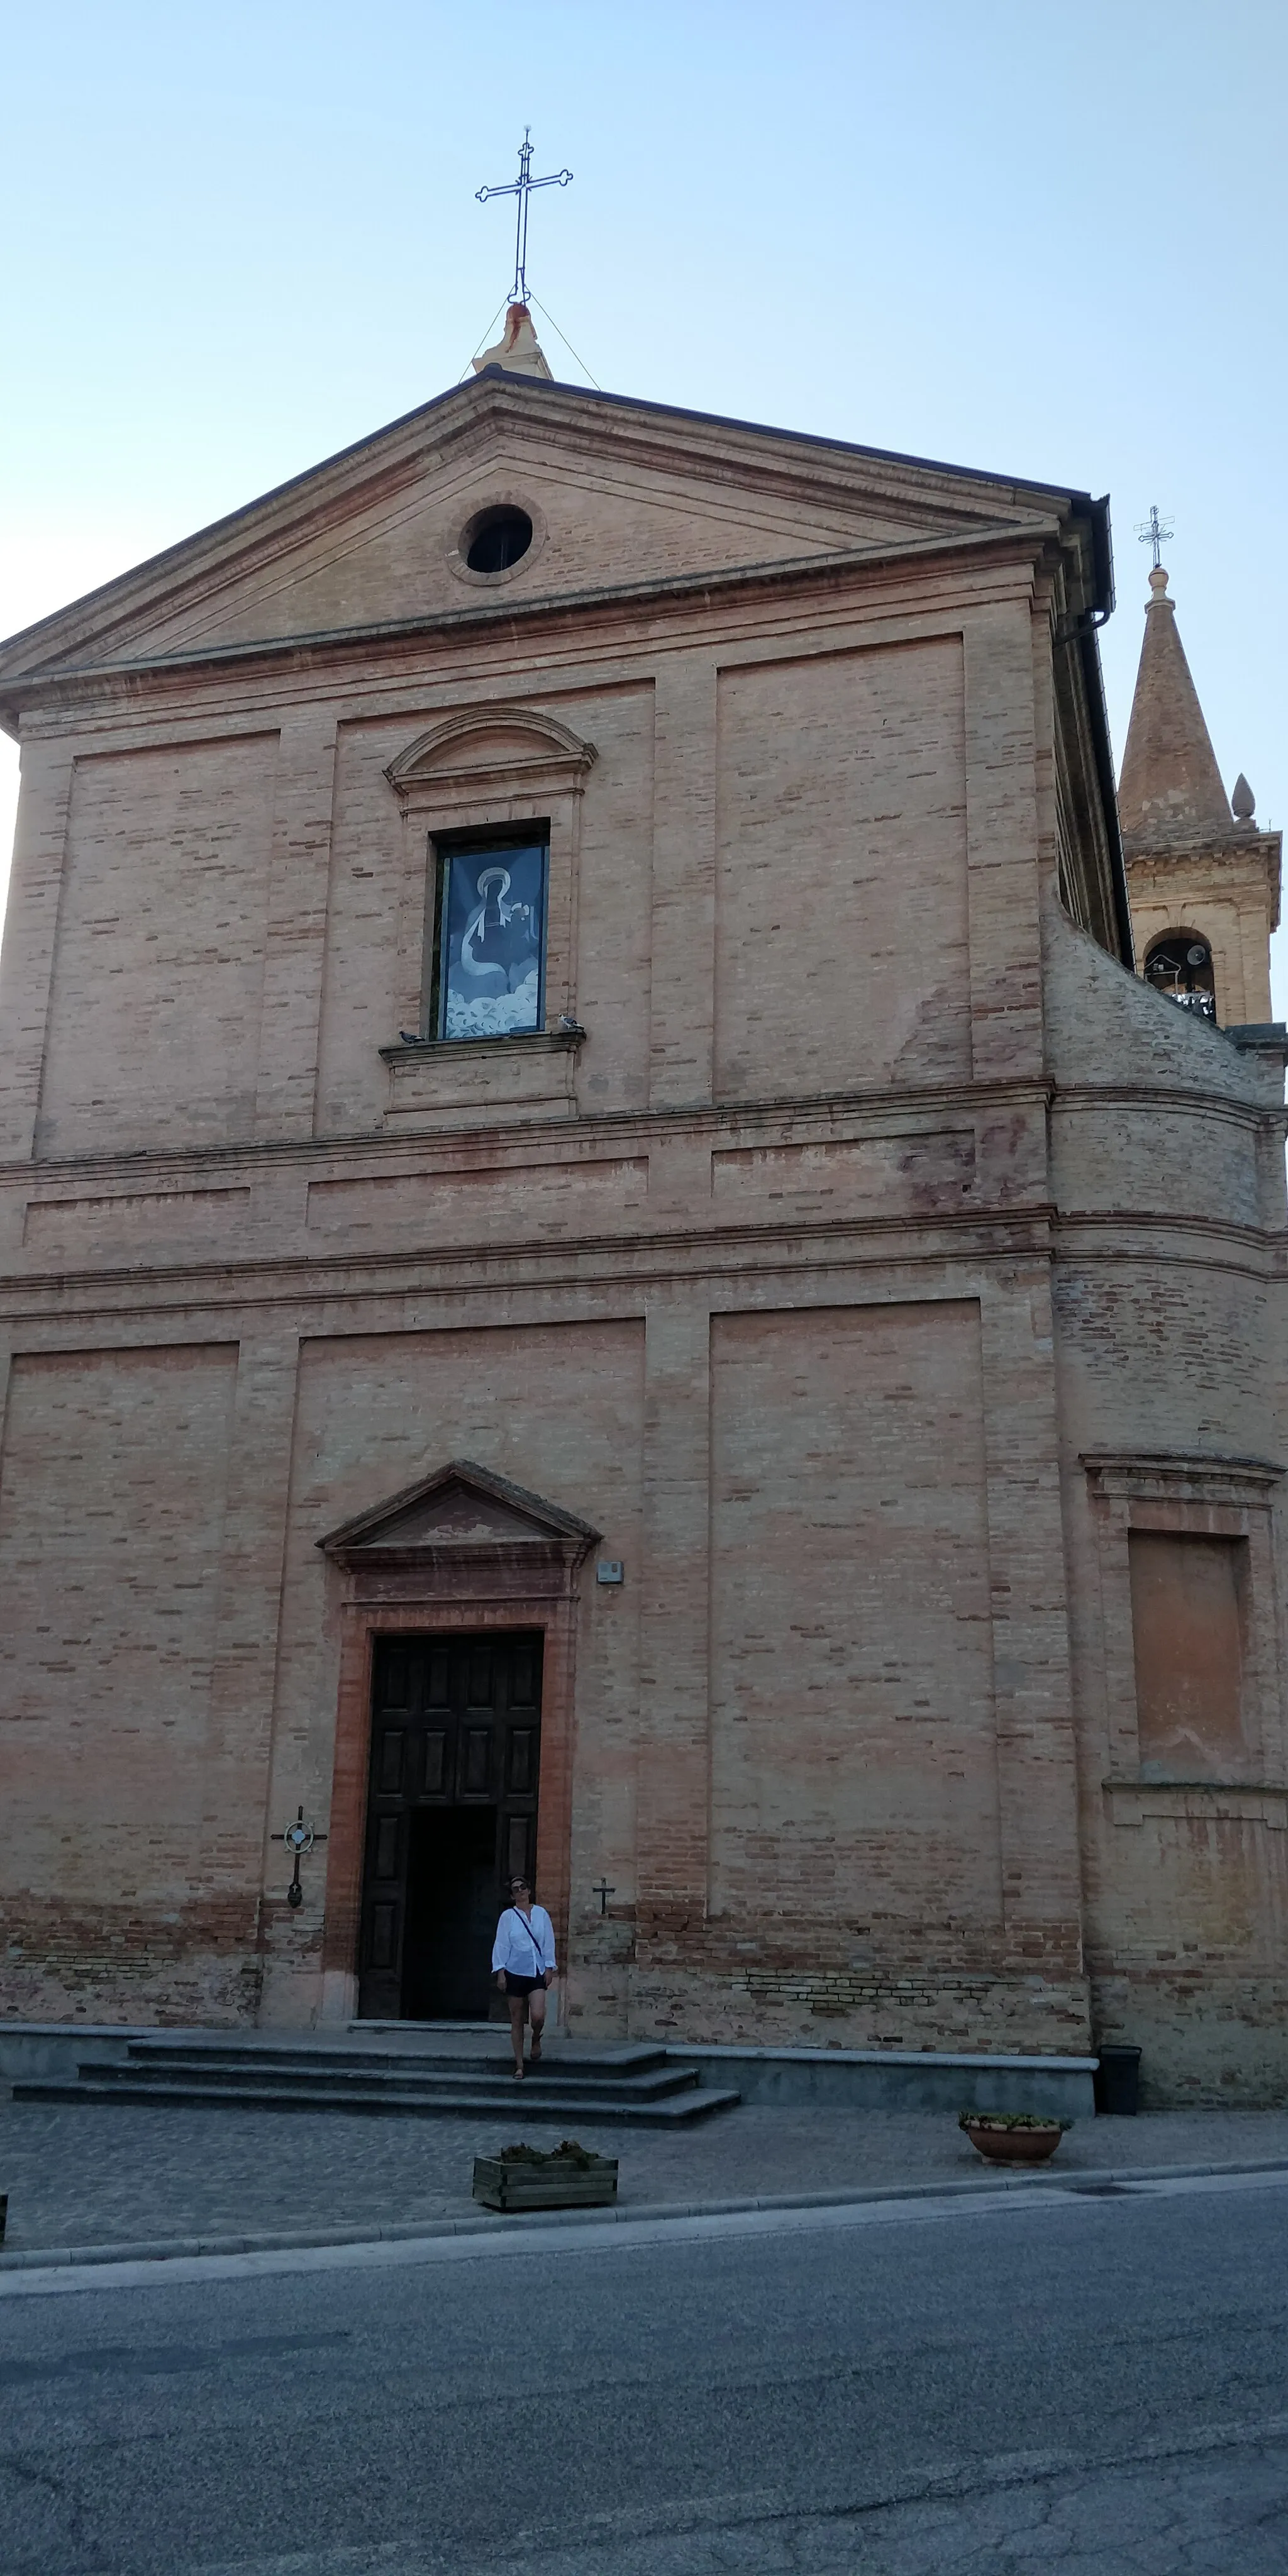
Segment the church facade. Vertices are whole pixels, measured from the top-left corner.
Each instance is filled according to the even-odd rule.
[[[1085,495],[598,395],[495,364],[464,386],[2,648],[0,717],[23,743],[23,794],[0,987],[0,1501],[3,2012],[24,2018],[304,2025],[486,2012],[486,1934],[507,1872],[529,1868],[557,1926],[565,2022],[583,2036],[1081,2053],[1099,2039],[1140,2043],[1151,2097],[1282,2098],[1286,2088],[1282,1047],[1261,1000],[1208,1018],[1137,975],[1094,630],[1113,600],[1107,507]],[[314,1829],[289,1903],[291,1823]]]

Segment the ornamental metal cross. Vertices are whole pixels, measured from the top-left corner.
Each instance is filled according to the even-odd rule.
[[[574,175],[566,168],[557,173],[534,179],[531,175],[532,147],[530,141],[530,128],[525,128],[525,141],[519,152],[519,176],[515,182],[481,187],[476,193],[477,202],[485,202],[492,198],[513,194],[517,196],[515,270],[513,285],[508,299],[511,304],[527,304],[526,257],[529,198],[533,190],[551,185],[567,186]]]
[[[300,1879],[301,1858],[318,1843],[328,1840],[326,1833],[317,1833],[312,1824],[305,1821],[304,1808],[299,1805],[297,1819],[280,1833],[271,1835],[270,1839],[282,1842],[294,1855],[293,1877],[286,1893],[286,1900],[291,1910],[298,1910],[303,1902],[303,1891]]]
[[[1171,518],[1161,517],[1156,504],[1151,506],[1148,521],[1135,524],[1139,542],[1150,544],[1153,550],[1153,569],[1161,569],[1161,546],[1175,533]]]

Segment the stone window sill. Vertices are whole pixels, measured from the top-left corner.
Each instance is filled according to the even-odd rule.
[[[1251,1781],[1225,1782],[1212,1779],[1153,1781],[1136,1777],[1111,1776],[1102,1780],[1114,1825],[1134,1827],[1143,1825],[1146,1817],[1255,1822],[1280,1832],[1288,1826],[1288,1787],[1280,1783]]]
[[[440,1126],[474,1126],[532,1118],[577,1116],[577,1079],[585,1033],[580,1027],[493,1037],[422,1041],[383,1047],[378,1051],[386,1067],[389,1089],[384,1121],[387,1130]]]
[[[578,1049],[585,1042],[586,1030],[579,1027],[568,1030],[518,1032],[496,1037],[460,1039],[423,1039],[383,1046],[379,1050],[382,1061],[392,1065],[431,1058],[441,1062],[482,1058],[504,1058],[517,1054],[552,1054]]]

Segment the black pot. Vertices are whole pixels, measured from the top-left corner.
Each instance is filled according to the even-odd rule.
[[[1139,2078],[1142,2053],[1140,2047],[1109,2045],[1101,2047],[1094,2079],[1095,2108],[1098,2114],[1133,2116],[1139,2112]]]

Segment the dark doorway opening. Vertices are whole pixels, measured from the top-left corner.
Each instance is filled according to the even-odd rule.
[[[499,1907],[496,1862],[498,1817],[495,1807],[421,1809],[410,1814],[402,1999],[403,2017],[415,2020],[474,2017],[487,2010],[491,1950]]]
[[[486,2019],[494,1999],[489,1970],[492,1939],[511,1873],[531,1874],[535,1864],[542,1638],[538,1632],[457,1637],[415,1636],[382,1638],[376,1650],[359,1978],[359,2015],[379,2019]]]

